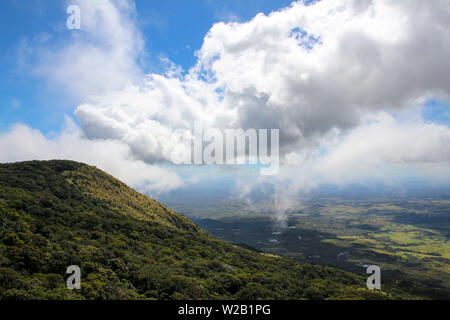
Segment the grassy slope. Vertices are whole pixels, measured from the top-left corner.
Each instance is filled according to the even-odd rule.
[[[408,296],[396,289],[386,292],[371,292],[365,289],[365,279],[356,275],[330,268],[297,263],[288,259],[261,254],[237,247],[214,238],[185,217],[134,191],[116,179],[93,167],[69,161],[51,161],[47,162],[29,162],[0,165],[0,299],[127,299],[274,299],[403,298]],[[82,291],[71,291],[66,289],[64,280],[66,267],[74,264],[82,267]]]

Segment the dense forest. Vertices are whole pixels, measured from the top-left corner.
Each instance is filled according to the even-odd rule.
[[[365,288],[366,277],[331,268],[295,262],[289,259],[254,251],[233,245],[214,238],[184,216],[169,209],[130,188],[111,176],[93,167],[70,161],[56,161],[40,162],[35,161],[0,165],[0,299],[395,299],[414,298],[397,287],[385,288],[381,291],[370,291]],[[81,266],[82,282],[81,290],[69,290],[66,286],[66,268],[71,265]]]

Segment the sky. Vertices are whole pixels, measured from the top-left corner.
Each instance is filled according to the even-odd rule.
[[[68,16],[66,12],[68,5],[77,1],[51,0],[5,0],[0,3],[1,18],[0,23],[1,32],[0,43],[0,70],[4,76],[0,80],[0,107],[1,115],[0,130],[4,130],[13,123],[24,122],[46,133],[60,130],[65,115],[71,115],[75,106],[84,100],[80,97],[72,97],[68,101],[67,96],[47,85],[39,75],[30,74],[29,64],[37,62],[29,56],[25,62],[21,59],[27,49],[27,45],[40,46],[39,41],[46,41],[45,46],[52,47],[67,41],[73,32],[64,27]],[[145,40],[145,55],[140,63],[144,73],[155,72],[163,72],[166,66],[159,61],[162,57],[166,58],[187,70],[196,63],[195,51],[200,49],[205,36],[214,23],[222,21],[247,21],[260,12],[268,13],[272,11],[289,5],[291,1],[277,0],[253,0],[246,3],[237,0],[225,1],[200,0],[184,1],[177,0],[159,1],[140,0],[135,2],[137,16],[135,22]],[[32,57],[34,52],[28,52]]]
[[[373,182],[401,188],[412,179],[439,184],[448,184],[450,173],[450,39],[450,0],[428,2],[417,0],[332,0],[310,1],[256,0],[243,1],[233,0],[152,1],[142,0],[2,0],[0,6],[0,162],[54,159],[70,159],[96,165],[141,191],[153,196],[199,184],[234,184],[235,194],[244,198],[256,189],[269,190],[268,195],[283,213],[300,194],[330,184],[340,186]],[[176,129],[188,132],[195,122],[202,123],[205,128],[280,129],[280,169],[278,175],[263,177],[250,166],[177,166],[172,162],[171,151],[182,147],[175,134]],[[69,30],[66,26],[68,5],[78,5],[81,10],[81,30]]]

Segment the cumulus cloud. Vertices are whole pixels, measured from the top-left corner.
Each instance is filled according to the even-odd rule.
[[[183,183],[179,176],[174,173],[154,165],[149,165],[142,161],[133,159],[130,155],[128,146],[119,142],[110,140],[90,140],[83,138],[83,133],[68,119],[67,124],[63,132],[51,138],[46,137],[39,131],[22,124],[17,124],[10,130],[0,135],[0,162],[8,162],[36,160],[69,159],[93,165],[109,173],[141,191],[154,195],[180,187]]]
[[[350,0],[332,1],[323,0],[307,7],[301,2],[294,3],[291,7],[266,16],[261,14],[248,23],[218,23],[210,30],[200,51],[198,68],[214,76],[217,86],[225,91],[224,97],[231,107],[236,107],[239,115],[237,122],[244,128],[264,125],[283,129],[285,142],[298,149],[298,142],[318,134],[323,134],[334,128],[350,128],[359,124],[363,113],[381,110],[396,110],[409,107],[428,95],[449,96],[450,64],[447,57],[450,53],[450,44],[447,38],[450,27],[450,1],[427,3],[420,1],[354,1]]]
[[[67,2],[67,5],[79,5],[81,12],[81,30],[67,30],[67,38],[57,44],[50,38],[39,42],[28,41],[26,48],[29,54],[35,55],[34,59],[38,63],[30,67],[33,73],[46,79],[51,86],[62,89],[77,100],[81,100],[92,94],[99,94],[122,88],[129,84],[139,80],[142,76],[142,72],[139,66],[139,58],[143,53],[144,40],[141,33],[135,23],[135,6],[132,0],[74,0]]]
[[[157,75],[152,75],[143,81],[140,87],[130,86],[123,90],[92,98],[89,103],[81,104],[75,112],[87,137],[94,139],[115,139],[129,145],[135,156],[148,162],[163,161],[170,161],[172,150],[181,143],[175,134],[175,131],[184,129],[188,135],[195,121],[199,121],[204,124],[211,123],[215,118],[213,109],[209,114],[205,109],[215,101],[212,93],[207,90],[202,92],[201,88],[195,88],[195,97],[186,94],[186,88],[180,85],[180,79]],[[205,86],[199,82],[199,86]]]
[[[301,204],[302,200],[321,185],[332,185],[340,187],[344,187],[352,184],[372,186],[378,183],[399,189],[404,189],[406,181],[411,177],[424,178],[428,181],[448,184],[450,177],[450,127],[408,119],[398,119],[386,113],[381,113],[375,118],[371,118],[345,134],[334,132],[321,141],[322,148],[314,153],[305,153],[297,152],[287,155],[286,165],[281,168],[279,175],[240,181],[236,194],[261,210],[268,206],[272,206],[275,221],[282,226],[287,223],[287,212],[292,208]],[[252,193],[256,190],[266,196],[262,203],[260,198],[254,201]]]
[[[398,123],[392,116],[383,113],[378,120],[356,128],[343,138],[337,145],[330,148],[329,153],[322,158],[321,165],[324,171],[336,172],[346,168],[354,168],[360,166],[368,166],[385,164],[390,165],[399,165],[412,164],[416,165],[439,164],[445,164],[450,162],[450,130],[448,127],[431,123],[415,122]]]
[[[202,48],[197,52],[198,62],[186,75],[150,75],[139,85],[94,99],[78,107],[76,113],[85,132],[92,138],[113,138],[130,145],[136,156],[147,161],[167,159],[167,150],[175,148],[176,142],[171,136],[175,128],[188,128],[197,120],[216,128],[280,128],[282,152],[287,154],[304,149],[318,146],[321,139],[336,129],[343,131],[357,127],[365,117],[380,111],[392,112],[415,107],[430,97],[448,98],[450,90],[450,43],[447,35],[450,30],[450,1],[444,0],[428,3],[419,0],[397,1],[380,0],[368,1],[344,0],[337,1],[323,0],[310,6],[300,1],[267,16],[262,14],[245,23],[219,23],[214,25],[205,38]]]

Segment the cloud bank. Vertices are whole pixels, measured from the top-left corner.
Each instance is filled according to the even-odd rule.
[[[183,186],[183,181],[174,173],[153,165],[149,165],[142,161],[131,159],[128,146],[116,141],[89,140],[84,138],[82,132],[67,118],[67,123],[63,132],[51,138],[46,138],[39,130],[34,130],[23,124],[17,124],[10,130],[0,136],[0,162],[7,162],[39,160],[68,159],[93,165],[113,175],[117,178],[149,194],[156,196],[161,193]]]
[[[143,38],[136,25],[134,3],[130,0],[77,0],[83,12],[83,30],[54,53],[42,52],[38,70],[48,80],[78,96],[83,102],[74,110],[81,126],[75,137],[62,132],[60,137],[48,140],[27,127],[16,127],[0,137],[3,147],[8,146],[8,140],[25,134],[32,141],[34,135],[46,151],[41,153],[21,142],[24,153],[16,155],[2,150],[4,162],[23,157],[71,156],[75,153],[55,152],[66,147],[63,139],[74,139],[73,149],[80,144],[93,150],[89,163],[109,163],[94,150],[113,150],[122,164],[110,165],[116,170],[127,161],[150,175],[150,170],[155,170],[155,175],[149,178],[151,188],[166,190],[180,185],[179,177],[168,174],[172,181],[158,183],[160,175],[168,173],[156,167],[158,163],[170,162],[171,151],[181,146],[174,132],[183,128],[188,133],[195,121],[203,123],[205,128],[280,128],[281,152],[286,174],[268,180],[276,185],[279,206],[289,203],[285,198],[294,198],[302,189],[311,188],[321,183],[344,183],[379,175],[389,178],[382,166],[411,166],[410,174],[427,173],[430,166],[439,166],[442,175],[449,175],[450,153],[450,132],[447,126],[428,123],[420,117],[420,109],[428,99],[448,100],[450,92],[450,41],[450,0],[425,1],[417,0],[324,0],[309,4],[299,1],[268,15],[260,14],[247,22],[220,22],[211,27],[196,55],[197,63],[189,70],[185,71],[169,61],[166,74],[146,74],[139,66],[139,57],[143,52]],[[145,180],[134,180],[132,173],[129,179],[136,184],[145,184]],[[402,119],[403,114],[413,114],[412,119]]]
[[[146,161],[169,160],[168,151],[176,146],[177,141],[171,138],[175,129],[191,127],[195,120],[215,128],[280,128],[283,155],[319,147],[321,140],[332,132],[350,130],[361,126],[367,117],[379,117],[380,112],[399,112],[417,107],[429,98],[447,99],[450,91],[450,45],[447,35],[450,30],[450,1],[439,1],[432,4],[421,1],[328,1],[324,0],[310,6],[299,2],[268,16],[261,14],[247,23],[219,23],[214,25],[206,36],[202,48],[197,52],[198,63],[185,74],[172,70],[165,75],[150,74],[139,85],[106,95],[99,96],[79,106],[75,112],[87,136],[92,139],[109,138],[118,140],[130,145],[136,156]]]

